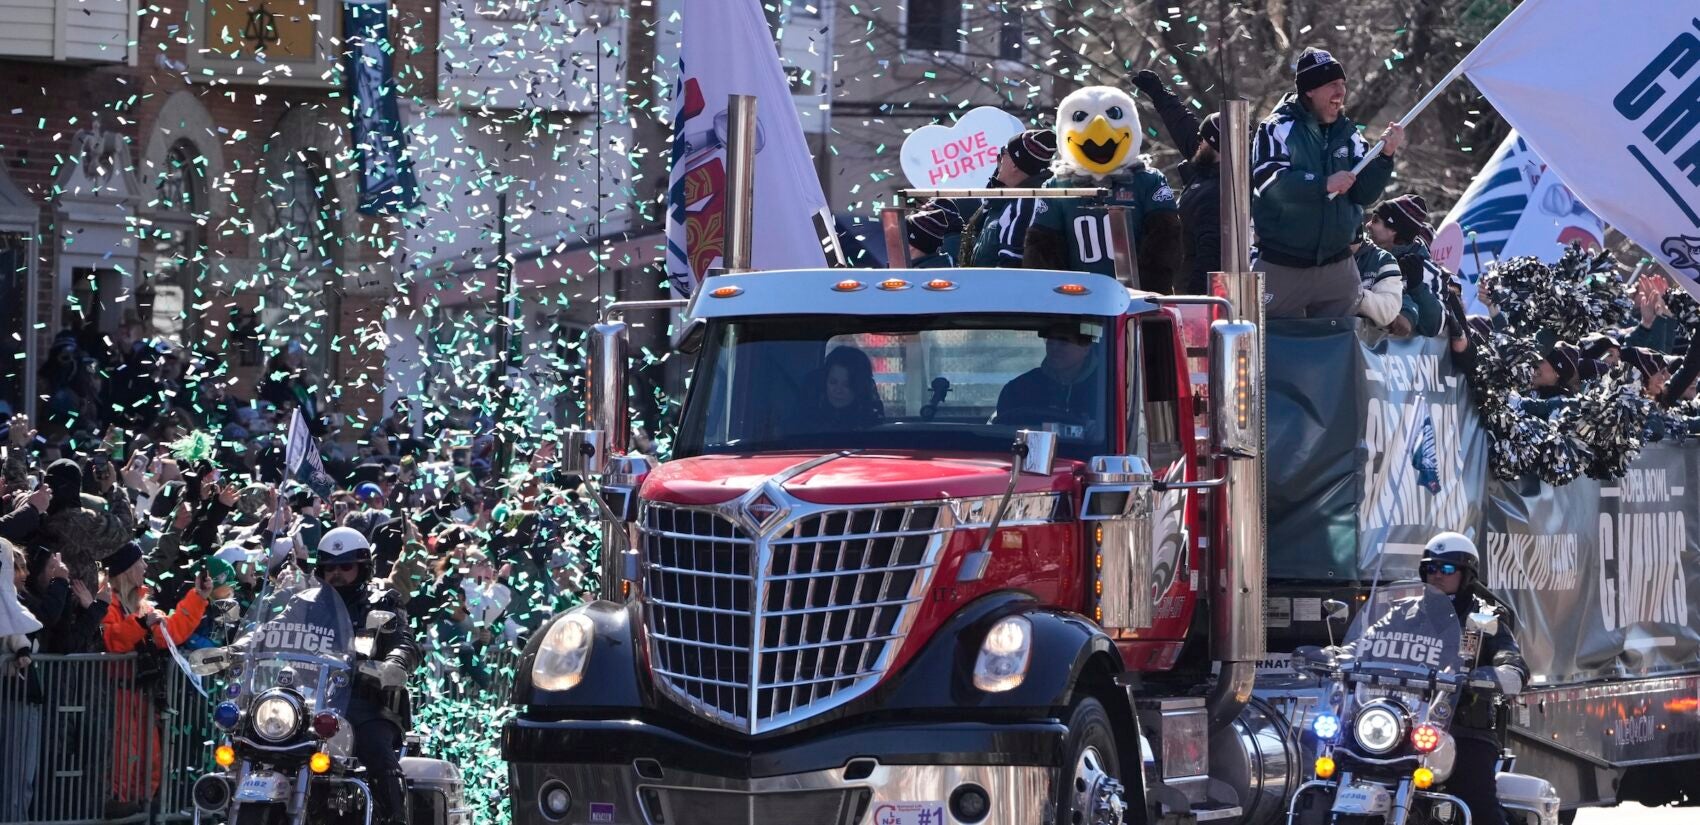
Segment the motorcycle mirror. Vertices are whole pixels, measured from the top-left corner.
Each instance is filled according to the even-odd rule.
[[[1498,616],[1493,613],[1482,612],[1480,613],[1471,613],[1468,618],[1469,628],[1486,636],[1491,636],[1497,633],[1498,627]]]
[[[1343,601],[1336,599],[1327,599],[1321,604],[1324,611],[1326,627],[1331,647],[1336,644],[1334,633],[1334,621],[1344,621],[1349,617],[1349,606]]]
[[[397,614],[391,611],[379,610],[374,610],[367,614],[365,625],[366,629],[384,633],[394,632],[398,625]]]

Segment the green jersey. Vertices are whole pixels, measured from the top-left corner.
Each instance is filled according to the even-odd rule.
[[[1108,200],[1076,199],[1041,199],[1036,202],[1032,225],[1060,234],[1068,254],[1069,270],[1115,276],[1110,238],[1108,205],[1124,207],[1134,248],[1129,252],[1137,258],[1137,251],[1146,217],[1153,214],[1178,211],[1176,196],[1160,172],[1142,166],[1100,181],[1092,179],[1054,178],[1046,184],[1046,188],[1070,188],[1099,187],[1110,189]]]

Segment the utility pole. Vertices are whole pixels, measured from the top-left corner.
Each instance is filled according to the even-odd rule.
[[[509,397],[508,379],[510,368],[514,366],[511,352],[512,328],[516,322],[515,299],[512,262],[507,251],[508,217],[506,183],[497,196],[497,262],[499,299],[501,306],[501,317],[496,325],[494,338],[497,350],[489,378],[489,386],[496,403],[496,414],[493,418],[496,449],[492,469],[492,477],[500,483],[505,481],[513,450],[512,437],[503,430],[508,417]]]

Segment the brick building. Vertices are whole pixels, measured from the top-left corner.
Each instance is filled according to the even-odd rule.
[[[263,362],[286,341],[295,341],[311,370],[346,389],[343,411],[372,413],[384,361],[370,333],[394,290],[386,258],[391,222],[361,214],[335,43],[341,43],[341,5],[335,0],[193,0],[160,8],[130,0],[0,0],[0,140],[0,400],[16,409],[34,409],[42,365],[59,331],[88,325],[112,335],[128,320],[140,320],[145,335],[171,341],[226,364],[239,397],[251,398]],[[419,93],[435,85],[435,15],[424,0],[396,0],[389,21],[401,94]]]

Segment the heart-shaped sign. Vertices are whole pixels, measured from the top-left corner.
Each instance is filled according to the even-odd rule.
[[[923,188],[979,187],[985,184],[994,170],[999,154],[1008,141],[1023,130],[1019,119],[994,107],[984,106],[969,110],[951,126],[929,125],[916,130],[904,141],[901,151],[901,165],[912,187]]]

